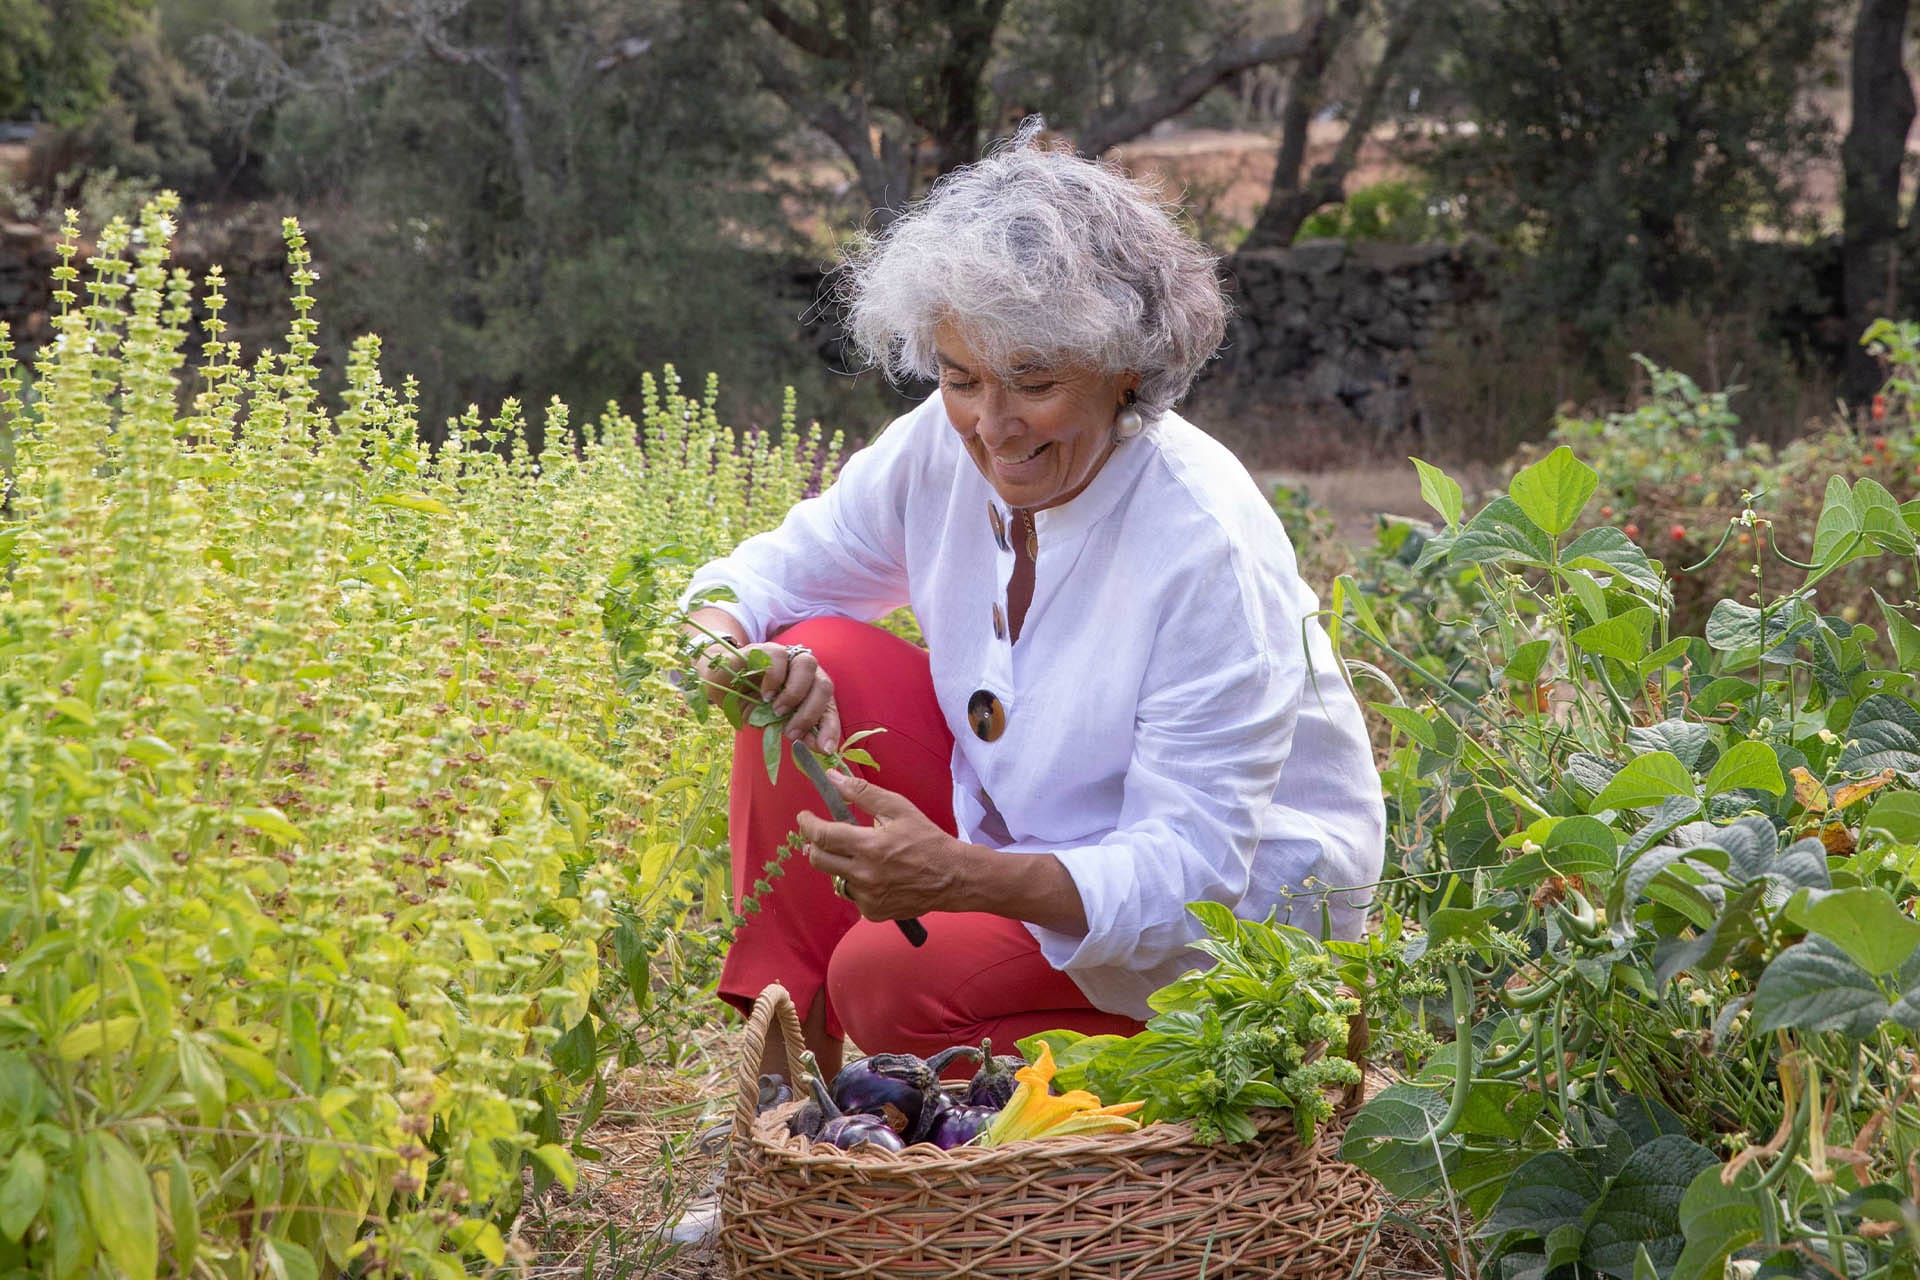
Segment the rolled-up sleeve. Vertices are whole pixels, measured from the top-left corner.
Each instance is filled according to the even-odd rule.
[[[809,616],[840,615],[869,621],[908,603],[904,518],[916,436],[930,427],[922,410],[894,422],[871,444],[848,459],[835,483],[822,494],[798,503],[777,528],[744,540],[730,553],[697,569],[679,603],[683,610],[719,588],[732,597],[710,602],[737,618],[753,643]]]
[[[1247,890],[1256,849],[1271,832],[1261,830],[1292,743],[1305,676],[1305,663],[1288,651],[1275,653],[1248,642],[1243,631],[1237,659],[1200,639],[1170,636],[1159,646],[1182,675],[1157,682],[1140,700],[1134,752],[1125,778],[1122,812],[1116,829],[1096,843],[1054,851],[1079,889],[1089,928],[1083,937],[1035,930],[1046,959],[1065,972],[1106,967],[1148,972],[1173,963],[1201,931],[1184,905],[1201,899],[1236,906]]]

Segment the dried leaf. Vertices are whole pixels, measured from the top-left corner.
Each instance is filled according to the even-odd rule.
[[[1843,809],[1887,785],[1899,776],[1894,768],[1885,768],[1878,774],[1866,779],[1841,786],[1833,793],[1832,808],[1836,810]]]
[[[1829,822],[1822,829],[1820,833],[1821,842],[1829,854],[1835,856],[1849,856],[1855,851],[1857,842],[1853,833],[1845,824],[1838,822]]]
[[[1804,766],[1795,766],[1790,772],[1796,801],[1804,808],[1811,812],[1818,813],[1824,812],[1828,806],[1828,795],[1825,786],[1814,778]]]

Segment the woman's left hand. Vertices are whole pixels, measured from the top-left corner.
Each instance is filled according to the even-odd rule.
[[[798,817],[798,829],[808,844],[808,858],[814,867],[845,886],[844,893],[867,919],[879,921],[907,918],[934,911],[955,909],[954,896],[965,872],[967,847],[930,820],[907,798],[859,778],[829,770],[827,777],[849,803],[873,817],[872,827],[829,821],[804,810]]]

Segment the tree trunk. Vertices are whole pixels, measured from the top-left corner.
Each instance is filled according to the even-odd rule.
[[[1295,67],[1281,119],[1282,135],[1268,197],[1241,247],[1242,251],[1286,246],[1291,244],[1303,220],[1311,213],[1301,184],[1312,116],[1320,107],[1321,83],[1338,39],[1337,16],[1328,16],[1324,0],[1310,5],[1306,21],[1313,23],[1307,45]]]
[[[1904,65],[1904,40],[1910,0],[1860,0],[1854,27],[1851,53],[1852,121],[1843,146],[1843,297],[1850,339],[1857,339],[1874,318],[1894,314],[1897,298],[1900,178],[1907,137],[1915,116],[1915,95]],[[1849,343],[1842,388],[1850,404],[1863,405],[1877,389],[1880,374],[1874,361],[1855,343]]]
[[[929,120],[935,177],[978,159],[982,128],[980,106],[985,69],[992,56],[997,33],[1007,0],[986,0],[965,13],[952,18],[952,43],[935,79],[937,100]]]
[[[1324,2],[1310,6],[1308,20],[1317,23],[1298,65],[1283,116],[1283,134],[1268,200],[1238,251],[1290,246],[1304,220],[1321,207],[1345,200],[1345,183],[1374,124],[1400,62],[1422,22],[1434,6],[1430,0],[1416,0],[1401,7],[1391,20],[1382,52],[1356,104],[1334,156],[1302,177],[1311,118],[1320,105],[1322,79],[1333,55],[1358,25],[1362,5],[1354,0],[1326,15]]]

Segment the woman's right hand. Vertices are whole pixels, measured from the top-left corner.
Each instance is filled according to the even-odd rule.
[[[838,750],[842,731],[831,680],[812,653],[802,646],[771,642],[737,647],[716,642],[702,652],[695,669],[711,703],[718,704],[738,674],[746,669],[748,653],[763,652],[769,661],[758,682],[758,694],[780,714],[788,717],[782,732],[790,739],[805,739],[812,748],[829,754]]]

